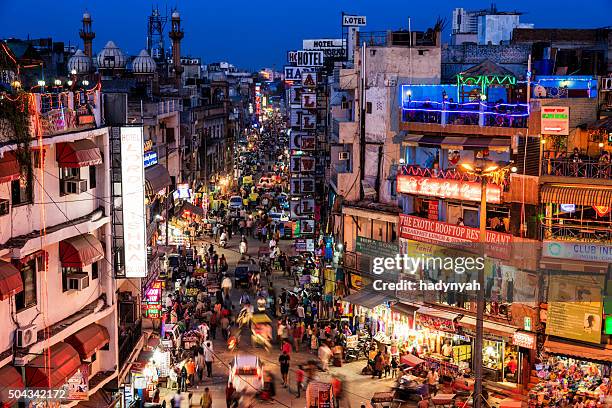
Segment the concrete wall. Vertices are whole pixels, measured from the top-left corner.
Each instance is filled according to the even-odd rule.
[[[531,44],[489,45],[476,45],[472,44],[452,45],[445,44],[442,48],[442,82],[454,83],[456,74],[478,64],[487,59],[511,71],[520,78],[525,77],[527,66],[528,57],[531,50]]]
[[[441,49],[438,47],[368,47],[366,59],[366,81],[370,87],[373,82],[377,85],[384,86],[384,75],[399,77],[408,77],[413,79],[415,83],[426,84],[433,84],[440,83],[441,73],[440,69],[441,59]],[[356,53],[356,60],[360,62],[361,54]]]

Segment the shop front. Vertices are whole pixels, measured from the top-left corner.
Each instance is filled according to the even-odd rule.
[[[393,316],[390,305],[396,298],[390,293],[375,291],[370,284],[362,289],[343,298],[340,303],[338,309],[341,314],[341,321],[346,321],[353,332],[361,331],[369,333],[372,337],[378,334],[380,342],[388,342],[393,334]]]

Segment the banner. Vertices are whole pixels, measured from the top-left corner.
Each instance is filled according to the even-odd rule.
[[[433,178],[407,175],[397,175],[397,191],[401,193],[453,199],[479,202],[481,199],[481,183],[460,180],[450,179]],[[488,203],[501,203],[501,187],[495,184],[488,183],[486,187],[486,197]]]
[[[400,237],[415,240],[436,243],[473,242],[479,242],[480,238],[480,232],[478,228],[455,225],[404,214],[400,214]],[[512,240],[512,235],[488,230],[486,232],[486,243],[509,244]]]

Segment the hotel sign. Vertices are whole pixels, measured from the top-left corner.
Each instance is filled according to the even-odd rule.
[[[551,135],[569,135],[569,107],[541,106],[541,133]]]
[[[478,228],[474,228],[441,222],[404,214],[400,214],[400,237],[403,238],[434,243],[480,242],[480,233]],[[487,243],[505,244],[510,244],[513,235],[486,230],[486,239]]]
[[[366,16],[342,15],[342,26],[366,26]]]
[[[460,180],[448,179],[443,179],[406,175],[397,175],[397,191],[401,193],[453,199],[479,202],[481,199],[481,183]],[[486,188],[487,203],[501,203],[501,187],[497,185],[489,183]]]
[[[545,240],[543,243],[543,248],[542,255],[546,257],[596,262],[612,263],[612,245],[590,243],[586,242],[568,242]]]

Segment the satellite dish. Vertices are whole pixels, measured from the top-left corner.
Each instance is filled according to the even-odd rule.
[[[534,89],[534,94],[536,97],[541,98],[546,97],[547,93],[545,88],[544,87],[540,85],[536,85]]]

